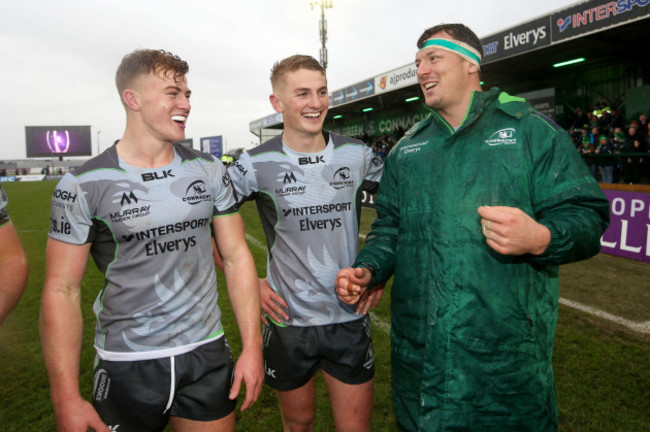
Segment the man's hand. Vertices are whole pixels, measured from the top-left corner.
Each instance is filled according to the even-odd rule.
[[[356,308],[355,313],[359,314],[366,315],[371,307],[373,308],[377,306],[383,295],[385,284],[385,282],[376,286],[371,290],[366,290],[362,296],[361,296]]]
[[[288,305],[284,299],[271,288],[266,278],[260,278],[259,281],[261,304],[263,311],[273,320],[278,323],[281,323],[283,319],[288,321],[289,317],[285,309],[288,309]],[[265,324],[269,323],[264,313],[262,313],[262,320]]]
[[[529,253],[535,255],[540,255],[547,249],[551,239],[551,234],[548,228],[540,224],[518,208],[499,206],[482,206],[478,208],[478,212],[481,217],[481,229],[488,245],[502,255],[521,255]]]
[[[241,354],[235,365],[233,384],[229,396],[231,400],[236,399],[241,387],[242,381],[245,385],[246,389],[244,401],[240,409],[243,411],[251,406],[258,399],[262,386],[264,378],[264,369],[261,350],[253,349],[244,349]]]
[[[86,432],[89,428],[97,432],[111,432],[107,425],[103,423],[93,406],[86,400],[79,398],[77,399],[68,401],[65,403],[55,404],[55,411],[56,425],[58,431],[73,432]]]
[[[368,269],[362,268],[346,268],[339,271],[336,278],[335,285],[339,299],[347,304],[356,304],[367,289],[372,277],[371,273]]]

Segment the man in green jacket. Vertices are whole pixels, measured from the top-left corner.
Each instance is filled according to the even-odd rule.
[[[364,291],[394,275],[391,297],[393,398],[398,424],[401,430],[556,431],[558,420],[552,365],[552,351],[558,311],[558,265],[587,258],[599,252],[599,239],[609,223],[608,201],[580,158],[568,134],[521,99],[495,89],[483,92],[480,86],[481,40],[462,24],[444,24],[426,30],[419,39],[416,60],[418,80],[431,115],[413,127],[388,155],[376,203],[377,219],[353,267],[339,271],[336,290],[343,301],[354,304]]]

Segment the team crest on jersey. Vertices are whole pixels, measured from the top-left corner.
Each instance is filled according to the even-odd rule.
[[[185,195],[187,195],[181,199],[191,205],[195,205],[205,201],[211,201],[213,196],[209,193],[207,193],[207,189],[205,183],[201,180],[196,180],[189,185],[186,190]]]
[[[354,181],[352,180],[351,171],[349,167],[342,167],[337,170],[333,176],[333,180],[328,184],[335,189],[341,189],[347,187],[354,187]]]

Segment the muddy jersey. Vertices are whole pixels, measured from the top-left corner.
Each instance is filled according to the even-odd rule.
[[[179,354],[222,335],[221,315],[217,302],[216,277],[212,252],[211,225],[214,216],[236,213],[231,183],[223,165],[208,155],[175,144],[173,161],[167,166],[156,168],[139,168],[131,166],[119,159],[114,146],[86,163],[73,173],[67,173],[56,187],[51,202],[51,221],[49,236],[54,239],[77,245],[92,243],[90,252],[98,268],[106,276],[105,284],[96,299],[93,309],[97,317],[95,346],[100,357],[111,360],[139,360]]]
[[[10,221],[10,219],[6,210],[7,201],[8,201],[6,193],[4,191],[0,185],[0,227],[4,226],[6,224]]]
[[[354,314],[355,306],[349,306],[338,300],[334,285],[336,275],[339,269],[351,266],[358,252],[358,228],[360,215],[361,195],[363,190],[373,191],[377,188],[383,165],[382,159],[374,156],[372,150],[361,141],[332,133],[324,133],[327,145],[323,151],[316,153],[295,153],[283,143],[280,135],[253,149],[243,153],[239,160],[228,168],[234,185],[236,198],[239,204],[246,200],[255,199],[265,233],[268,248],[267,275],[271,287],[287,302],[290,319],[282,324],[296,326],[313,326],[345,322],[360,319],[360,315]]]

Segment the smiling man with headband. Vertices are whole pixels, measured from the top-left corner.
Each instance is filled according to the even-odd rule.
[[[342,300],[352,304],[368,289],[394,275],[391,297],[391,334],[393,399],[400,430],[529,431],[556,431],[558,420],[552,365],[553,342],[558,310],[558,265],[590,257],[599,251],[599,240],[608,223],[608,202],[573,146],[569,135],[525,101],[494,88],[483,92],[480,85],[480,39],[463,24],[445,24],[427,29],[419,39],[416,60],[418,79],[430,115],[407,132],[387,157],[376,203],[377,217],[353,268],[342,270],[337,277],[337,292]]]

